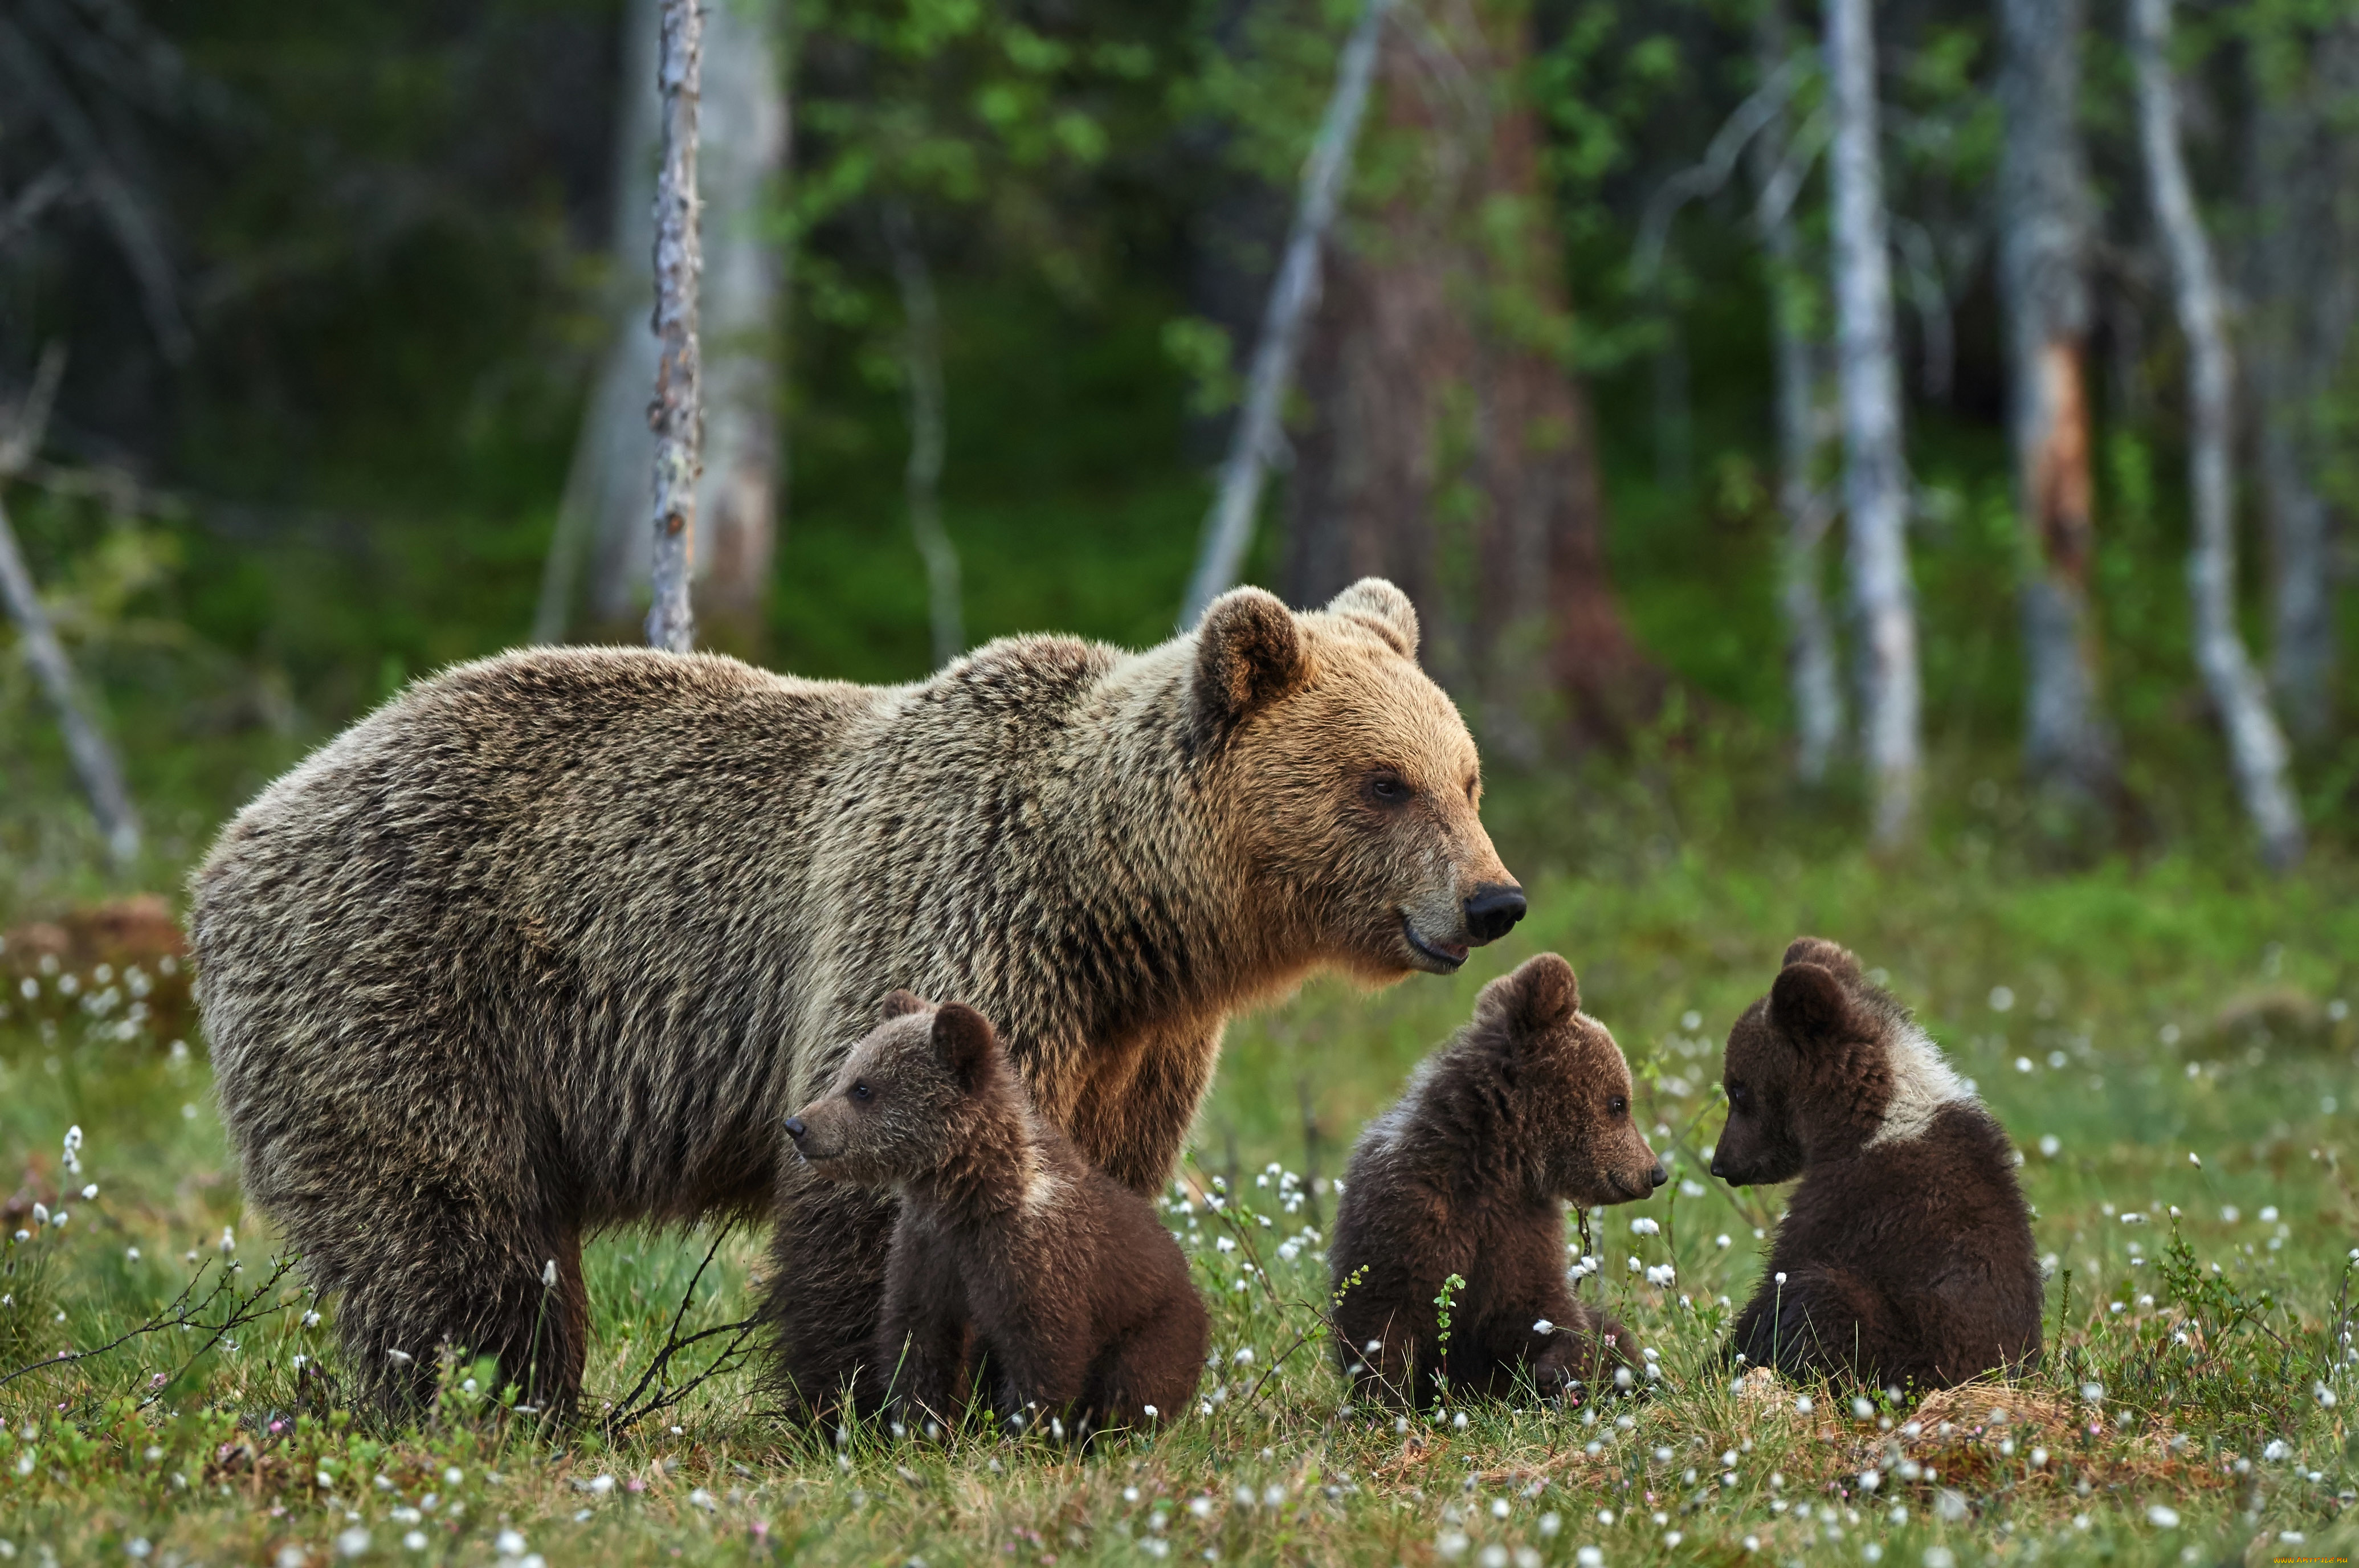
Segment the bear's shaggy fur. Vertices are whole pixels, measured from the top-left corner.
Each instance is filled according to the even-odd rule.
[[[1628,1066],[1608,1029],[1581,1010],[1576,975],[1562,956],[1544,953],[1482,989],[1471,1025],[1421,1065],[1401,1100],[1363,1134],[1348,1169],[1331,1250],[1337,1351],[1362,1398],[1422,1408],[1433,1399],[1441,1373],[1452,1392],[1508,1396],[1524,1375],[1547,1397],[1633,1360],[1637,1345],[1617,1321],[1576,1299],[1567,1280],[1564,1203],[1600,1206],[1646,1198],[1667,1176],[1632,1117]],[[1453,1273],[1466,1282],[1453,1292],[1449,1343],[1441,1345],[1436,1298]]]
[[[847,1057],[830,1090],[786,1124],[799,1154],[821,1177],[898,1192],[902,1206],[891,1239],[884,1309],[863,1403],[882,1400],[909,1421],[954,1422],[971,1401],[1001,1416],[1072,1421],[1079,1434],[1178,1417],[1193,1395],[1204,1364],[1210,1323],[1180,1248],[1147,1201],[1085,1162],[1066,1138],[1035,1114],[984,1018],[955,1002],[938,1008],[904,991],[884,1002],[884,1021]]]
[[[1805,937],[1790,945],[1772,991],[1741,1016],[1727,1040],[1723,1079],[1731,1111],[1713,1154],[1712,1173],[1738,1186],[1801,1178],[1773,1244],[1767,1274],[1733,1327],[1731,1352],[1799,1377],[1845,1375],[1875,1386],[1940,1387],[2035,1361],[2040,1347],[2043,1293],[2027,1204],[2015,1177],[2013,1151],[2003,1128],[1957,1077],[1904,1007],[1864,977],[1854,955],[1832,942]]]
[[[1095,1165],[1140,1192],[1166,1180],[1212,1072],[1226,1016],[1331,966],[1375,981],[1457,968],[1470,945],[1504,932],[1523,902],[1478,822],[1476,752],[1456,709],[1416,665],[1416,616],[1398,590],[1373,579],[1304,614],[1256,589],[1223,595],[1191,632],[1139,655],[1049,635],[994,642],[916,684],[879,689],[774,676],[724,658],[615,648],[530,649],[458,668],[412,687],[276,781],[230,824],[193,880],[193,938],[220,1099],[247,1186],[339,1308],[350,1377],[382,1397],[408,1398],[444,1342],[492,1354],[540,1400],[572,1397],[586,1345],[582,1236],[629,1222],[774,1215],[766,1309],[791,1394],[828,1400],[872,1344],[893,1206],[785,1160],[784,1116],[816,1094],[897,985],[966,999],[994,1019],[1037,1107]]]

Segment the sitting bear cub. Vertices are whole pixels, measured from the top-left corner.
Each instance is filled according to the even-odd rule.
[[[1560,955],[1537,956],[1481,991],[1471,1025],[1423,1063],[1399,1103],[1364,1133],[1348,1169],[1331,1249],[1337,1349],[1362,1398],[1422,1408],[1435,1398],[1440,1376],[1452,1392],[1508,1396],[1522,1374],[1546,1397],[1633,1360],[1637,1347],[1621,1323],[1576,1300],[1568,1283],[1564,1203],[1602,1206],[1647,1197],[1667,1176],[1632,1118],[1628,1066],[1606,1028],[1581,1012],[1577,976]],[[1441,1343],[1436,1300],[1453,1273],[1465,1282],[1453,1290],[1448,1343]]]
[[[1804,1378],[1846,1374],[1875,1386],[1940,1387],[2034,1362],[2040,1347],[2043,1290],[2009,1139],[1897,1000],[1864,978],[1854,955],[1833,943],[1806,937],[1790,945],[1771,992],[1740,1017],[1727,1040],[1723,1078],[1730,1110],[1711,1169],[1735,1186],[1801,1179],[1777,1234],[1767,1274],[1734,1323],[1730,1348],[1753,1364]]]
[[[963,1004],[931,1005],[903,990],[886,998],[881,1024],[852,1051],[829,1092],[784,1124],[799,1152],[821,1177],[901,1192],[901,1212],[891,1236],[883,1315],[859,1393],[862,1405],[951,1423],[973,1399],[999,1415],[1071,1419],[1082,1432],[1176,1417],[1194,1394],[1206,1354],[1210,1324],[1179,1247],[1143,1198],[1086,1163],[1061,1132],[1036,1114],[986,1019]]]

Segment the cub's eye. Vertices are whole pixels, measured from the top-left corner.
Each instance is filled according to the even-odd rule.
[[[856,1081],[851,1091],[853,1100],[865,1102],[872,1098],[872,1090],[864,1081]]]
[[[1614,1095],[1609,1098],[1607,1108],[1610,1116],[1618,1116],[1625,1115],[1627,1110],[1628,1103],[1625,1097],[1621,1095]]]
[[[1407,802],[1413,797],[1414,789],[1402,776],[1391,769],[1381,769],[1370,774],[1365,780],[1364,791],[1372,800],[1386,806],[1397,806]]]
[[[1729,1084],[1726,1088],[1727,1096],[1732,1107],[1742,1108],[1749,1106],[1751,1097],[1749,1090],[1742,1084]]]

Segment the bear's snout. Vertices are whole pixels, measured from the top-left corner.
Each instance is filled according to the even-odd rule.
[[[1649,1173],[1649,1183],[1652,1188],[1658,1189],[1668,1182],[1668,1171],[1658,1160],[1652,1168]]]
[[[1481,884],[1463,904],[1466,929],[1470,941],[1476,945],[1486,944],[1506,935],[1527,912],[1527,898],[1518,885],[1511,884]]]
[[[783,1124],[785,1131],[789,1138],[799,1143],[808,1131],[807,1125],[798,1116],[789,1116]]]

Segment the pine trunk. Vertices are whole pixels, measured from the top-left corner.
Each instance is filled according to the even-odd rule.
[[[2091,307],[2086,275],[2087,234],[2093,201],[2077,125],[2082,0],[2000,0],[2005,138],[2000,175],[2000,287],[2006,315],[2017,506],[2024,531],[2026,568],[2020,599],[2027,676],[2025,750],[2032,778],[2091,804],[2117,792],[2116,750],[2099,702],[2097,643],[2090,602],[2090,577],[2094,550],[2091,428],[2084,362]]]
[[[1489,745],[1524,762],[1538,759],[1555,733],[1578,740],[1614,738],[1654,704],[1660,680],[1631,639],[1605,566],[1603,507],[1587,406],[1567,369],[1567,312],[1560,252],[1549,223],[1536,116],[1520,95],[1530,56],[1529,16],[1518,5],[1494,4],[1429,16],[1424,29],[1389,28],[1377,64],[1384,137],[1412,156],[1403,181],[1336,246],[1301,377],[1314,417],[1296,443],[1285,589],[1297,603],[1316,603],[1365,572],[1392,577],[1419,604],[1429,668],[1471,706]]]
[[[1896,846],[1914,836],[1921,771],[1919,668],[1906,533],[1908,503],[1888,255],[1887,217],[1882,186],[1875,49],[1870,0],[1827,0],[1825,40],[1832,124],[1833,286],[1838,332],[1838,374],[1845,449],[1844,495],[1853,601],[1864,661],[1864,753],[1872,775],[1875,800],[1874,840],[1881,847]]]
[[[2181,150],[2178,89],[2169,61],[2171,0],[2132,0],[2132,27],[2142,147],[2152,209],[2169,260],[2178,319],[2188,347],[2189,489],[2193,535],[2188,569],[2197,661],[2228,740],[2232,767],[2241,799],[2262,840],[2265,860],[2281,869],[2299,860],[2303,846],[2303,826],[2288,782],[2288,747],[2236,626],[2233,503],[2233,367],[2215,262],[2197,209]]]

